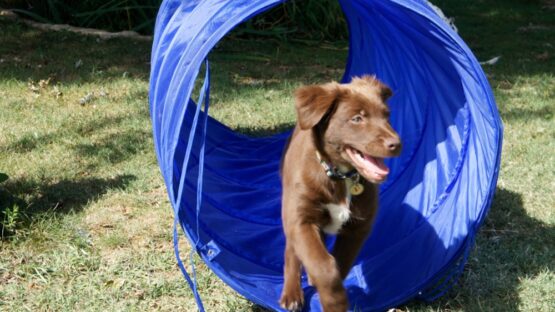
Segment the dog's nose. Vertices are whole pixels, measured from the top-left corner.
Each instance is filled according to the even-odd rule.
[[[393,137],[386,139],[385,142],[384,141],[386,148],[393,154],[397,154],[400,152],[401,148],[401,143],[399,138],[397,137]]]

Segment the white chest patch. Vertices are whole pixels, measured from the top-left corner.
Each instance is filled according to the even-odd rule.
[[[323,229],[324,232],[328,234],[337,234],[342,227],[345,222],[349,220],[351,212],[349,208],[348,204],[342,203],[344,204],[330,204],[332,203],[324,205],[324,208],[328,210],[330,217],[330,222]]]

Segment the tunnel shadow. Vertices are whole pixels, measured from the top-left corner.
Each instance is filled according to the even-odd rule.
[[[456,309],[471,310],[476,309],[492,311],[517,311],[521,302],[519,292],[523,281],[534,277],[543,272],[555,272],[555,249],[550,247],[555,241],[555,227],[540,221],[528,215],[523,205],[522,195],[506,189],[498,187],[489,213],[478,234],[475,248],[471,253],[463,275],[457,285],[447,295],[432,303],[423,303],[413,302],[400,308],[404,310],[411,311],[419,307],[430,306],[440,309]]]
[[[10,209],[17,205],[20,214],[19,219],[20,223],[16,230],[29,228],[34,221],[44,216],[52,217],[58,214],[64,214],[78,212],[82,211],[89,202],[96,200],[111,190],[118,189],[126,189],[130,183],[137,179],[135,175],[125,174],[109,178],[102,178],[92,177],[86,178],[64,179],[57,181],[52,181],[40,180],[40,178],[29,179],[25,178],[9,179],[0,186],[0,215],[4,215]],[[6,231],[4,236],[9,237],[12,233]]]

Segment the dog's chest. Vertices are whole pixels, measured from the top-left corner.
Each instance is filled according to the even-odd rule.
[[[348,221],[350,217],[351,212],[347,204],[327,204],[323,206],[327,211],[329,213],[330,219],[329,223],[322,228],[323,231],[328,234],[337,234],[342,227],[344,223]]]
[[[330,234],[337,234],[346,222],[350,219],[351,215],[350,205],[351,201],[351,196],[349,192],[350,183],[345,183],[346,189],[346,196],[343,200],[338,203],[329,203],[324,205],[323,207],[329,215],[330,219],[329,223],[325,225],[322,229],[325,233]]]

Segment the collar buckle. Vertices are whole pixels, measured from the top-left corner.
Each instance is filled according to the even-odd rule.
[[[359,173],[354,169],[346,173],[341,172],[337,167],[334,167],[322,159],[321,155],[317,150],[316,152],[316,156],[318,160],[324,169],[326,173],[327,176],[334,180],[341,180],[350,179],[354,181],[356,183],[359,181],[360,177]]]

